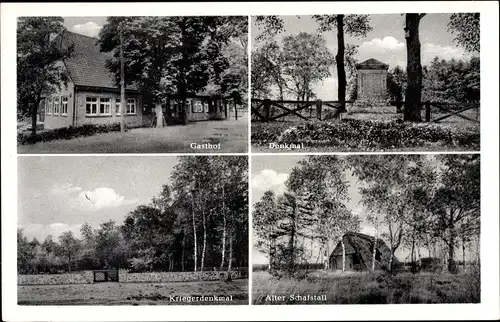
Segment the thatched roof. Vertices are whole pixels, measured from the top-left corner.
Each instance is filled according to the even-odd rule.
[[[345,248],[346,255],[350,255],[355,254],[359,256],[362,266],[371,269],[372,259],[373,253],[374,237],[359,233],[349,232],[343,236],[343,240]],[[389,265],[390,255],[390,249],[380,237],[377,241],[376,251],[378,255],[375,265],[375,269],[387,269]],[[330,261],[333,257],[342,256],[342,245],[340,240],[330,256]],[[398,262],[394,256],[393,261],[394,263]]]

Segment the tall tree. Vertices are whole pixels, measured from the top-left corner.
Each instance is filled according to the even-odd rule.
[[[364,37],[373,29],[369,24],[369,15],[348,15],[340,14],[338,15],[314,15],[313,17],[317,22],[319,26],[319,30],[323,32],[330,31],[336,27],[337,35],[337,47],[338,45],[337,53],[335,57],[338,81],[338,99],[341,104],[341,108],[345,111],[346,89],[347,84],[344,60],[345,58],[345,34],[359,38]]]
[[[404,121],[422,122],[421,113],[422,74],[421,55],[421,46],[419,38],[419,29],[420,21],[426,14],[410,13],[405,13],[405,32],[407,56],[407,66],[406,70],[407,78],[407,85],[405,97]]]
[[[18,114],[31,116],[31,127],[32,135],[36,136],[36,125],[39,106],[43,95],[49,95],[57,89],[60,89],[62,84],[66,85],[69,78],[62,63],[62,60],[71,56],[73,52],[73,46],[62,48],[60,42],[53,40],[58,38],[53,36],[61,34],[65,29],[63,25],[64,20],[60,17],[20,17],[18,20],[17,31],[17,90],[18,88],[17,104]]]
[[[60,248],[61,254],[66,257],[68,265],[68,271],[71,272],[73,260],[76,258],[80,249],[81,245],[80,240],[76,239],[71,231],[67,231],[62,234],[59,238]]]
[[[283,38],[283,52],[282,56],[283,70],[282,72],[284,76],[290,79],[293,85],[293,93],[298,100],[306,101],[309,100],[311,85],[324,79],[330,75],[329,68],[333,61],[331,54],[326,46],[326,42],[322,36],[301,32],[295,36],[291,35]]]
[[[262,253],[267,254],[269,261],[269,270],[275,269],[276,244],[276,240],[278,236],[278,228],[276,224],[278,219],[275,196],[274,192],[271,190],[267,190],[264,194],[260,201],[257,202],[253,207],[252,218],[253,230],[255,237],[255,247]]]
[[[457,267],[455,259],[455,250],[460,232],[465,233],[470,233],[472,237],[478,229],[460,229],[466,227],[470,224],[474,227],[478,227],[480,206],[480,159],[479,155],[444,155],[439,157],[443,165],[443,169],[439,177],[439,184],[428,207],[433,216],[434,229],[437,236],[441,238],[446,244],[448,249],[448,271],[451,273],[457,273]]]
[[[480,13],[455,13],[450,16],[450,20],[448,24],[448,31],[455,35],[454,41],[465,48],[467,52],[478,54],[480,53]]]

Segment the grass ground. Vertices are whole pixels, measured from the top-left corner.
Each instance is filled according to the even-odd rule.
[[[464,144],[456,143],[454,139],[448,140],[420,140],[419,144],[404,144],[397,146],[386,146],[376,143],[377,147],[373,147],[373,142],[378,142],[381,138],[368,135],[363,141],[351,144],[349,137],[356,138],[360,133],[353,128],[348,129],[352,132],[341,132],[346,121],[332,120],[325,122],[317,121],[309,122],[319,129],[311,132],[307,136],[299,137],[296,142],[290,142],[280,141],[284,133],[302,126],[307,123],[299,119],[280,122],[252,122],[252,152],[256,153],[291,152],[379,152],[387,151],[394,152],[410,152],[432,151],[436,152],[447,151],[476,151],[480,150],[479,143]],[[479,139],[480,126],[478,122],[470,121],[456,116],[452,116],[438,123],[421,123],[420,126],[444,130],[455,134],[458,139],[465,133],[469,136],[473,134]],[[402,114],[359,114],[346,115],[342,118],[364,121],[377,121],[386,122],[395,121],[402,118]],[[270,148],[268,143],[299,143],[304,143],[304,148],[298,150],[274,149]],[[337,131],[343,137],[339,138],[326,135],[328,129],[327,122],[332,130],[337,127]],[[463,115],[473,119],[477,118],[476,112],[466,111]],[[444,114],[434,113],[431,118],[436,119]],[[405,126],[410,127],[414,124],[404,122]],[[426,135],[424,127],[421,134]],[[405,134],[400,134],[401,138],[405,138]]]
[[[185,126],[179,125],[158,129],[154,128],[142,128],[132,129],[123,134],[115,132],[97,134],[89,137],[82,137],[66,140],[58,140],[18,146],[18,153],[24,154],[53,153],[63,154],[68,153],[220,153],[245,153],[248,149],[248,117],[244,115],[236,120],[232,119],[220,121],[207,121],[192,123]],[[221,150],[202,150],[190,148],[191,143],[201,144],[208,143],[214,144],[221,143]]]
[[[104,283],[60,285],[18,285],[18,305],[25,305],[184,305],[188,304],[195,305],[212,305],[216,304],[227,305],[248,305],[248,279],[238,279],[230,282],[216,281],[194,282],[152,283]],[[172,302],[169,296],[227,296],[232,295],[232,301],[216,302],[212,301],[198,302]]]
[[[421,273],[417,274],[403,273],[393,276],[381,273],[339,272],[318,270],[310,274],[305,279],[297,280],[286,278],[278,279],[272,276],[266,271],[253,272],[252,297],[253,304],[391,304],[414,303],[479,303],[480,297],[479,274],[465,274],[453,275],[446,273]],[[310,299],[302,300],[292,300],[290,295],[300,295],[304,297],[310,294]],[[283,296],[277,301],[272,301],[278,296]],[[316,300],[311,296],[317,296]]]

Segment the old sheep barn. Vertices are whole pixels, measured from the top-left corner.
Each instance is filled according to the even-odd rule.
[[[359,233],[348,233],[343,236],[343,241],[345,249],[345,269],[358,271],[371,270],[372,264],[374,240],[374,237]],[[386,269],[389,267],[390,255],[390,250],[383,240],[377,238],[377,246],[375,250],[375,270]],[[342,270],[343,257],[342,244],[340,240],[329,257],[329,267],[334,270]],[[394,264],[398,262],[394,256],[393,260]]]

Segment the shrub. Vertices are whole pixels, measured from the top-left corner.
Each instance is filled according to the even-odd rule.
[[[331,121],[313,121],[297,123],[260,123],[252,124],[252,143],[258,145],[266,145],[271,142],[282,143],[302,143],[306,146],[313,147],[319,147],[323,146],[334,147],[344,150],[388,150],[402,148],[419,147],[434,144],[439,144],[449,147],[462,147],[470,149],[479,149],[480,138],[478,130],[445,127],[436,124],[422,123],[410,123],[399,120],[384,121],[380,120],[364,120],[346,119]]]
[[[18,144],[24,145],[25,144],[33,144],[39,142],[46,142],[56,140],[77,138],[75,137],[90,136],[99,133],[103,133],[120,131],[120,123],[114,123],[112,124],[105,124],[101,125],[93,124],[85,124],[81,126],[75,127],[72,126],[60,128],[39,133],[34,136],[30,135],[32,134],[19,133],[17,138]]]

